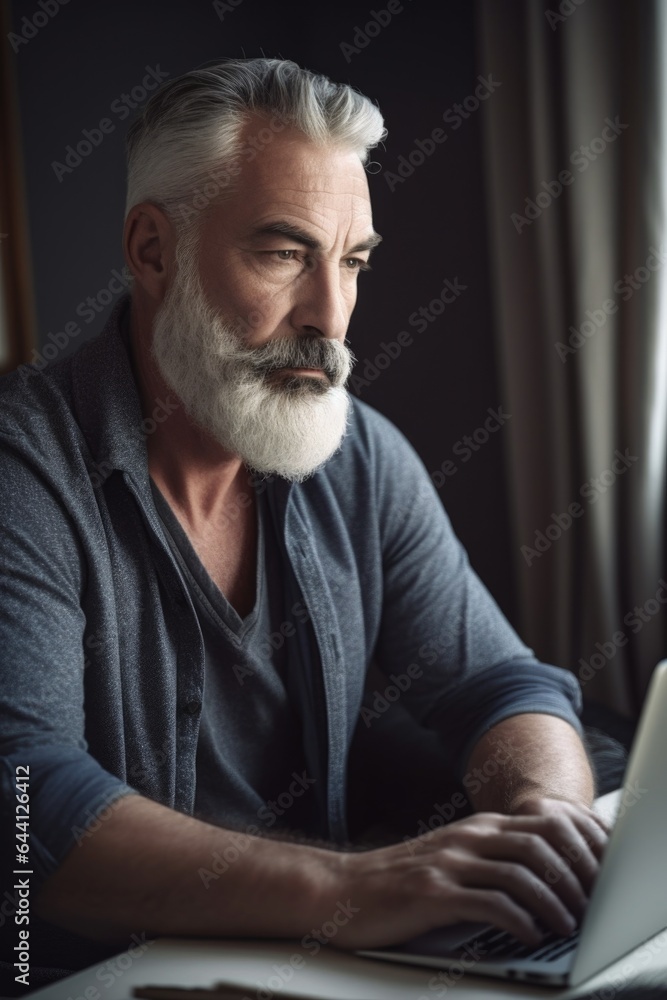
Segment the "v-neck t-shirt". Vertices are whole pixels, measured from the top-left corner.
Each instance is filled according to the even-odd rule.
[[[204,692],[196,761],[195,817],[234,829],[285,830],[319,837],[323,835],[312,775],[306,769],[301,720],[288,696],[287,667],[291,639],[281,583],[283,576],[282,559],[262,493],[256,495],[258,525],[255,600],[251,612],[242,619],[207,572],[170,505],[151,478],[154,499],[168,539],[189,588],[201,628],[205,651]]]

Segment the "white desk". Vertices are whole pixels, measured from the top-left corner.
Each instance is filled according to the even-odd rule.
[[[304,999],[349,1000],[441,1000],[446,995],[461,1000],[487,1000],[494,997],[571,999],[619,981],[630,982],[627,972],[621,975],[621,969],[632,963],[632,956],[627,956],[576,990],[546,989],[467,975],[446,993],[428,985],[435,971],[365,959],[326,947],[315,957],[289,942],[224,942],[175,939],[161,939],[151,944],[144,955],[134,960],[127,970],[114,976],[103,963],[29,995],[40,1000],[89,1000],[129,1000],[134,986],[163,985],[206,988],[219,980],[241,984],[249,1000],[268,1000],[272,992],[276,999],[285,991],[303,994]],[[662,934],[663,945],[650,964],[635,962],[637,978],[651,972],[667,984],[667,948]],[[289,966],[289,959],[296,954],[303,954],[305,962],[288,983],[277,977],[275,967]],[[98,991],[85,997],[91,987]],[[261,986],[267,993],[258,993]]]
[[[486,1000],[493,997],[550,997],[554,1000],[569,1000],[605,987],[623,985],[648,976],[664,981],[667,994],[667,934],[663,932],[654,939],[654,948],[642,946],[575,990],[539,988],[466,974],[454,987],[428,986],[437,971],[360,958],[325,945],[316,956],[291,941],[229,941],[164,938],[149,943],[144,952],[133,958],[127,953],[76,974],[29,995],[45,1000],[129,1000],[134,986],[157,985],[207,988],[219,980],[240,984],[249,1000],[270,1000],[284,992],[298,993],[312,1000],[435,1000],[454,995],[461,1000]],[[596,802],[596,808],[604,815],[612,813],[618,794],[613,793]],[[303,956],[303,963],[297,970],[290,966],[290,959],[296,955]]]

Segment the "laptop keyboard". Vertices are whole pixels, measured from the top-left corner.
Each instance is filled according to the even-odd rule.
[[[523,944],[508,932],[492,927],[486,931],[477,935],[468,942],[469,945],[477,944],[482,960],[494,960],[523,959],[547,961],[553,961],[577,947],[579,939],[579,927],[567,937],[563,937],[552,932],[548,932],[537,946],[527,946]]]

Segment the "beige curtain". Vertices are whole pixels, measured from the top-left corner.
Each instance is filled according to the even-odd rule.
[[[508,424],[508,455],[522,636],[543,660],[572,668],[584,684],[584,693],[631,716],[637,713],[653,667],[667,652],[667,567],[665,563],[665,469],[667,457],[667,209],[666,103],[667,5],[661,0],[563,0],[546,4],[537,0],[478,0],[479,71],[493,74],[502,84],[481,109],[496,323],[505,401],[514,419]]]

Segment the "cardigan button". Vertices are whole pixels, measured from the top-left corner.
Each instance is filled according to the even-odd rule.
[[[185,712],[190,715],[195,715],[201,710],[202,706],[201,701],[195,700],[191,700],[185,704]]]

